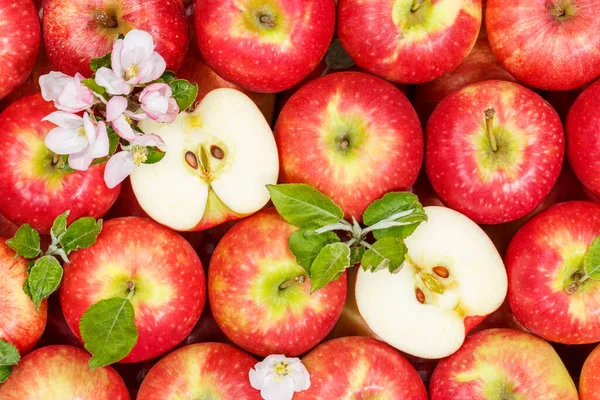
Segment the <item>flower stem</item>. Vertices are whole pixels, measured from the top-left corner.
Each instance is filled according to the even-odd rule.
[[[299,283],[303,283],[306,281],[306,277],[303,273],[302,275],[297,276],[286,281],[284,281],[281,285],[280,283],[279,289],[282,290],[286,289]]]

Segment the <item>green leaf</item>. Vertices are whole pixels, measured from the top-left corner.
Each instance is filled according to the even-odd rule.
[[[30,272],[27,281],[30,294],[37,311],[39,308],[42,301],[56,291],[60,285],[63,274],[63,269],[55,257],[48,255],[38,258]]]
[[[0,340],[0,366],[8,366],[16,364],[20,361],[20,356],[18,351],[16,347],[9,343],[1,339]]]
[[[12,371],[12,367],[10,366],[0,366],[0,384],[5,382],[8,378],[10,375]]]
[[[310,277],[311,283],[311,294],[327,285],[330,282],[338,279],[345,269],[349,267],[350,263],[350,248],[343,243],[332,243],[322,248],[312,264]]]
[[[377,241],[365,252],[361,262],[363,270],[374,272],[383,269],[388,268],[392,273],[398,270],[404,261],[408,249],[401,238],[387,237]]]
[[[190,107],[195,101],[198,93],[198,86],[195,84],[191,84],[189,81],[181,79],[177,79],[168,84],[171,88],[173,93],[172,95],[176,101],[179,107],[179,111],[183,111]]]
[[[23,224],[16,232],[14,237],[6,241],[6,244],[17,252],[16,257],[21,256],[27,258],[35,258],[41,253],[40,244],[40,238],[39,233],[28,224]]]
[[[90,78],[82,80],[82,83],[86,86],[93,92],[97,94],[102,96],[106,96],[107,92],[105,88],[97,84],[94,79]]]
[[[278,185],[267,185],[272,200],[279,214],[289,223],[301,228],[318,226],[316,227],[321,227],[338,222],[343,219],[343,210],[327,196],[320,192],[310,185],[302,184],[280,184]]]
[[[153,164],[158,162],[162,160],[166,154],[166,152],[161,151],[157,149],[154,147],[146,147],[147,151],[148,149],[147,157],[146,161],[142,162],[145,164]]]
[[[326,58],[327,69],[336,70],[349,68],[355,65],[354,61],[351,58],[346,52],[342,46],[340,40],[336,38],[331,43],[327,53]]]
[[[26,295],[31,299],[32,299],[32,294],[29,285],[28,279],[26,279],[23,285],[23,290]]]
[[[591,278],[596,280],[600,280],[600,236],[598,236],[592,243],[588,248],[584,256],[584,269],[586,274]]]
[[[138,337],[138,331],[134,323],[134,309],[129,299],[116,297],[100,301],[92,306],[85,312],[80,321],[80,332],[86,348],[93,356],[88,363],[92,369],[102,367],[120,361],[128,355],[136,344]]]
[[[427,216],[416,195],[408,192],[391,192],[370,204],[365,211],[363,215],[363,221],[365,225],[372,226],[381,221],[386,220],[394,221],[407,224],[407,225],[390,227],[383,229],[378,229],[373,231],[375,238],[380,239],[386,237],[396,237],[405,238],[411,235],[420,223],[427,220]],[[410,214],[404,216],[411,210]]]
[[[51,238],[53,242],[58,242],[58,239],[66,232],[67,226],[67,219],[70,213],[69,209],[62,214],[57,217],[54,221],[50,232],[51,234]]]
[[[97,221],[92,217],[84,217],[75,221],[68,228],[66,232],[61,238],[59,242],[65,251],[67,255],[71,252],[80,249],[89,247],[95,243],[98,235],[102,228],[102,221],[101,219]]]
[[[117,134],[111,126],[107,126],[107,132],[109,140],[109,157],[113,155],[116,152],[120,139],[119,135]]]
[[[361,245],[362,246],[352,246],[351,249],[351,253],[350,266],[353,266],[361,261],[365,252],[365,248]]]
[[[104,56],[99,58],[95,58],[91,60],[90,65],[90,69],[95,72],[102,67],[111,68],[111,53],[109,53]]]
[[[313,229],[303,229],[293,232],[288,241],[290,250],[294,255],[298,264],[303,267],[310,277],[310,269],[313,262],[318,255],[322,248],[329,244],[333,243],[340,242],[339,237],[333,232],[326,232],[322,234],[315,234]]]
[[[177,79],[176,76],[176,74],[172,71],[166,70],[162,75],[157,81],[167,83],[165,84],[170,84]]]

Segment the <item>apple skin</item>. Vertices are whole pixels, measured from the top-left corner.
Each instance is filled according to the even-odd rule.
[[[600,346],[596,346],[586,360],[581,371],[581,375],[579,383],[579,390],[580,400],[594,400],[600,398],[600,374],[598,373],[600,368]]]
[[[27,278],[27,260],[22,257],[15,258],[16,252],[5,244],[5,238],[0,237],[0,276],[3,276],[0,280],[0,339],[13,344],[19,351],[21,355],[28,353],[35,345],[42,335],[46,326],[47,316],[47,300],[43,301],[37,313],[33,303],[23,290],[23,286]]]
[[[257,355],[284,354],[289,357],[300,355],[311,349],[329,333],[339,318],[345,303],[347,288],[347,273],[311,295],[309,279],[285,289],[279,289],[279,284],[306,273],[297,263],[288,246],[288,238],[297,228],[286,222],[271,208],[257,213],[239,222],[225,234],[215,250],[209,266],[208,288],[210,304],[215,320],[221,329],[232,342],[249,352]]]
[[[430,400],[494,399],[545,400],[578,400],[577,390],[567,370],[556,352],[551,345],[536,336],[523,332],[507,329],[490,329],[468,337],[460,350],[448,358],[441,360],[434,372],[430,386]]]
[[[309,389],[295,394],[293,400],[315,400],[376,399],[428,400],[426,389],[419,375],[412,365],[393,348],[382,342],[374,339],[354,336],[341,338],[323,343],[306,355],[302,360],[310,375],[311,385]]]
[[[414,13],[409,10],[415,5],[416,1],[405,1],[385,0],[374,2],[358,0],[339,0],[338,11],[338,34],[344,48],[351,57],[359,66],[372,73],[391,81],[406,83],[421,83],[431,81],[458,67],[469,53],[476,42],[482,19],[482,0],[441,0],[423,3]]]
[[[23,358],[18,365],[14,366],[12,373],[6,382],[0,386],[0,397],[4,400],[74,399],[115,400],[129,400],[130,396],[124,383],[120,376],[110,367],[97,368],[91,371],[88,365],[90,354],[81,349],[69,346],[57,345],[44,347],[36,350]]]
[[[2,46],[1,59],[3,67],[0,73],[0,99],[4,98],[13,90],[27,79],[35,64],[41,41],[40,23],[36,7],[31,0],[0,0],[0,15],[2,15],[2,24],[0,24],[0,42]]]
[[[600,76],[600,54],[597,50],[600,46],[597,17],[600,12],[600,4],[594,0],[543,1],[539,0],[515,0],[508,6],[504,0],[488,0],[486,8],[486,28],[492,49],[497,57],[514,77],[528,86],[550,90],[569,90],[578,88]],[[562,17],[556,17],[557,7],[563,7],[566,14]]]
[[[432,186],[439,198],[448,206],[466,215],[479,224],[496,224],[513,221],[528,214],[536,208],[550,192],[559,175],[563,161],[564,141],[561,121],[557,114],[548,103],[535,93],[516,83],[497,80],[489,80],[472,84],[452,93],[441,102],[428,121],[426,137],[426,172]],[[487,133],[485,111],[491,108],[495,110],[493,122],[498,151],[493,153]]]
[[[339,72],[314,80],[296,92],[285,105],[276,123],[275,132],[280,160],[280,178],[282,182],[310,184],[333,199],[343,209],[347,220],[354,216],[359,222],[368,205],[388,192],[408,190],[417,179],[423,158],[423,135],[417,115],[404,94],[390,83],[366,73],[354,72]]]
[[[600,282],[590,279],[581,285],[575,294],[570,295],[565,292],[565,288],[574,282],[573,276],[582,267],[583,257],[588,247],[600,233],[600,205],[588,202],[572,201],[555,205],[538,214],[524,225],[514,237],[507,251],[506,263],[509,280],[508,298],[512,311],[520,322],[531,332],[547,340],[567,344],[582,344],[600,341],[600,316],[596,311],[600,302]]]
[[[139,290],[132,296],[131,300],[135,313],[135,324],[139,332],[138,340],[130,354],[120,361],[126,363],[145,361],[163,354],[177,345],[189,334],[199,318],[205,302],[206,292],[205,274],[201,262],[192,247],[178,234],[148,219],[136,217],[112,219],[105,223],[96,243],[92,247],[78,251],[70,256],[71,264],[66,265],[60,293],[62,309],[68,324],[77,337],[81,339],[79,324],[82,315],[95,303],[113,297],[125,297],[128,293],[126,286],[128,281],[132,281]]]
[[[187,49],[189,40],[184,8],[181,0],[124,0],[117,2],[106,0],[44,0],[42,21],[44,41],[49,60],[55,68],[68,75],[79,73],[87,77],[91,76],[92,72],[89,66],[91,59],[103,56],[111,51],[118,34],[125,34],[133,29],[143,30],[151,34],[156,46],[155,50],[165,59],[168,70],[177,71],[182,65]],[[117,24],[116,28],[106,28],[94,20],[93,13],[98,10],[103,11],[111,17],[116,19]]]
[[[241,399],[248,400],[261,400],[260,392],[251,386],[248,375],[250,371],[258,361],[246,353],[228,344],[216,343],[202,343],[184,347],[167,355],[156,364],[147,374],[138,393],[137,400],[191,399],[193,398],[219,400]]]
[[[245,2],[243,7],[235,0],[197,0],[195,12],[195,28],[200,51],[207,64],[226,80],[255,92],[274,93],[288,89],[298,83],[314,69],[325,55],[334,33],[335,21],[335,0],[271,0],[263,1],[253,0]],[[258,21],[259,14],[273,17],[275,26],[271,29]]]
[[[0,192],[2,196],[0,203],[0,213],[10,221],[17,225],[28,223],[41,233],[48,234],[55,218],[67,210],[71,211],[68,219],[69,223],[84,216],[102,217],[114,203],[119,194],[120,186],[108,190],[103,177],[105,164],[91,166],[87,171],[65,172],[52,167],[53,153],[44,145],[44,138],[55,125],[41,119],[56,110],[52,104],[43,100],[39,93],[19,100],[0,114],[0,145],[4,150],[0,162]]]
[[[596,196],[600,196],[600,162],[598,158],[600,154],[600,140],[597,133],[600,129],[600,111],[599,113],[596,106],[600,98],[600,81],[595,83],[585,90],[577,99],[569,111],[566,123],[567,151],[567,157],[575,173],[581,182]]]

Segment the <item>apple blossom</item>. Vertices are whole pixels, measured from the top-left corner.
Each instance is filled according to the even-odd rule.
[[[170,123],[175,120],[179,112],[179,108],[176,101],[172,96],[172,90],[169,85],[162,83],[155,83],[146,87],[139,96],[139,100],[142,108],[145,113],[150,119],[163,123]]]
[[[56,108],[63,111],[74,113],[82,111],[92,106],[95,101],[94,93],[86,86],[81,81],[85,78],[79,73],[72,77],[59,72],[52,71],[48,74],[40,76],[39,80],[42,96],[46,101],[53,101]]]
[[[106,118],[107,122],[110,122],[113,128],[118,135],[124,139],[130,141],[135,139],[135,134],[131,125],[127,112],[128,102],[127,98],[120,96],[113,96],[108,102],[106,108]]]
[[[109,94],[114,95],[129,94],[135,85],[148,83],[157,79],[162,75],[166,68],[166,63],[162,56],[154,51],[155,45],[153,40],[149,33],[138,30],[133,30],[126,34],[125,39],[119,39],[115,42],[111,56],[111,65],[112,69],[104,67],[100,68],[96,73],[95,80],[98,85],[105,87]]]
[[[283,355],[270,355],[262,361],[258,363],[250,370],[249,375],[250,382],[253,388],[261,391],[261,395],[264,400],[291,400],[295,392],[307,390],[310,386],[310,377],[308,371],[298,358],[287,358]]]

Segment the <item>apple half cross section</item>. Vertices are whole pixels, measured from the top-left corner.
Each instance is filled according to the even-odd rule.
[[[429,220],[423,223],[405,241],[408,251],[406,259],[401,270],[396,275],[384,270],[373,273],[359,270],[355,290],[357,305],[362,316],[371,329],[384,341],[402,351],[418,357],[432,359],[446,357],[458,350],[464,341],[466,333],[486,316],[500,307],[507,293],[507,274],[501,257],[488,237],[480,227],[465,216],[449,208],[433,206],[424,208]]]
[[[270,199],[266,186],[277,182],[279,169],[278,154],[273,134],[269,125],[259,109],[249,97],[237,90],[226,88],[219,88],[208,93],[192,113],[182,112],[172,124],[163,124],[148,120],[141,121],[140,126],[143,131],[161,136],[167,146],[165,158],[154,164],[143,164],[131,174],[131,184],[136,197],[144,211],[158,222],[178,231],[194,231],[206,229],[224,222],[250,215],[262,208]]]

